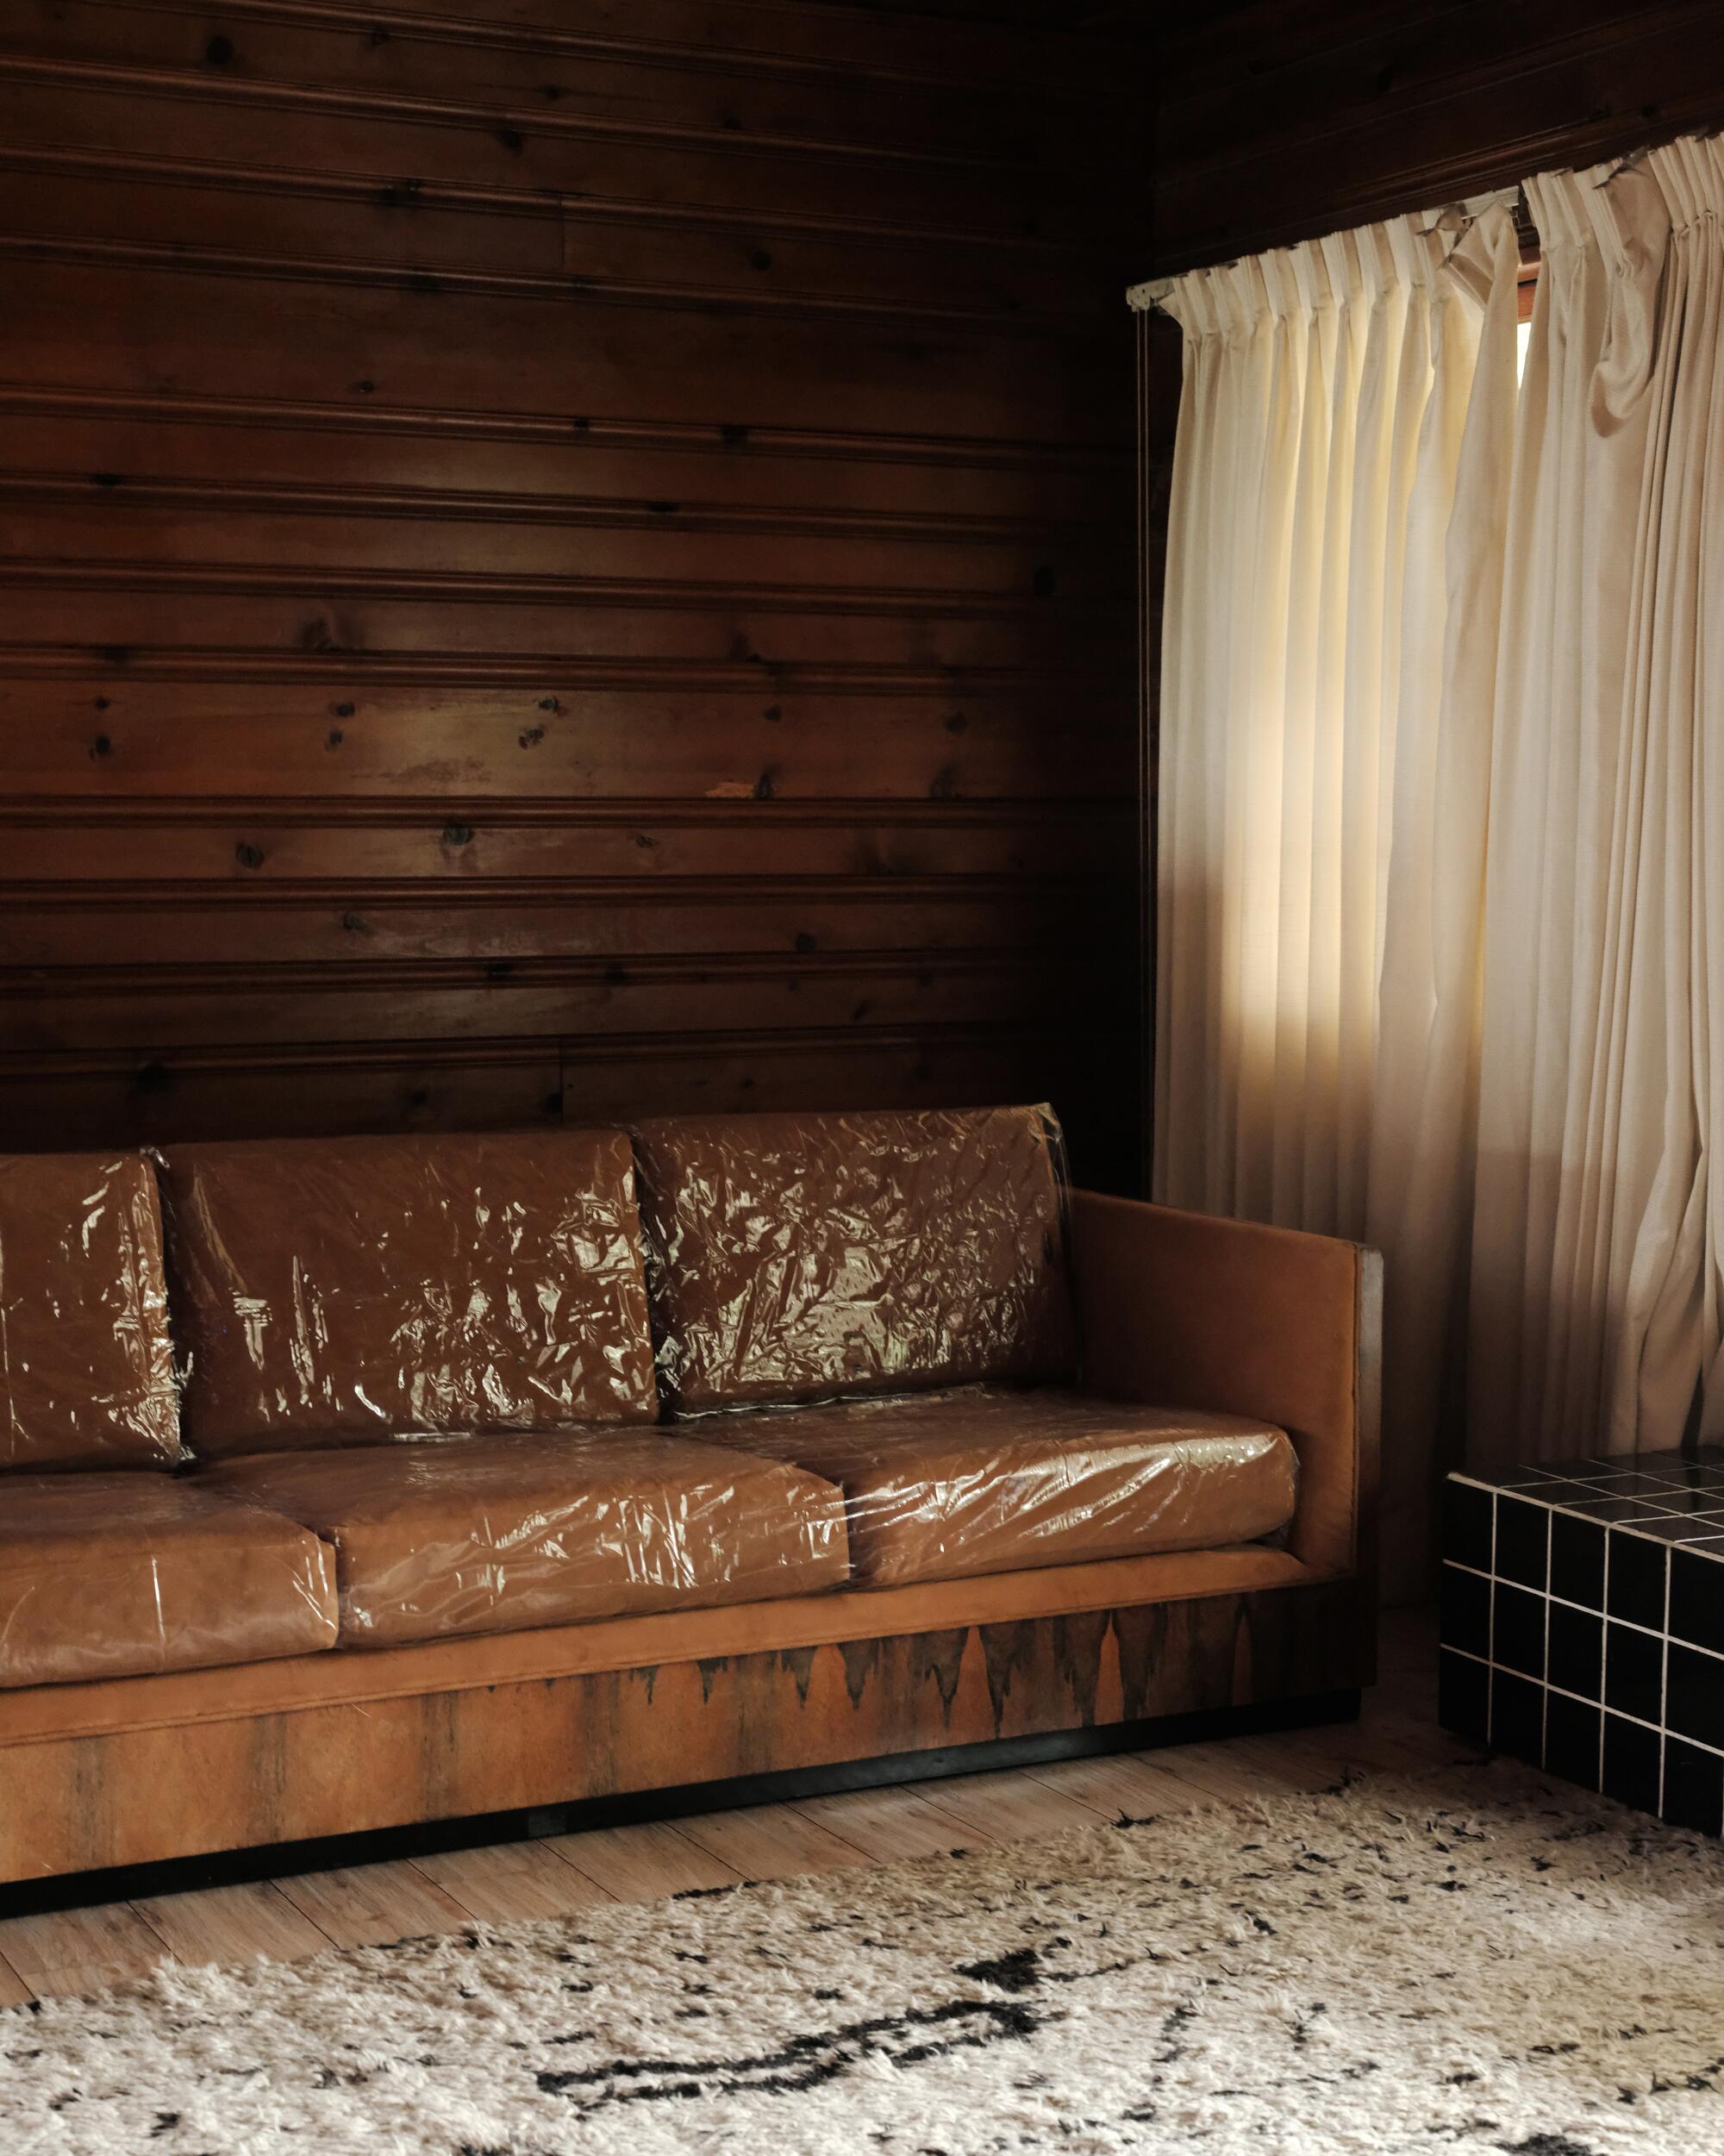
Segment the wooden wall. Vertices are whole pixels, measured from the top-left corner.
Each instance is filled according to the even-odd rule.
[[[1065,28],[773,0],[460,0],[460,10],[322,0],[9,0],[0,16],[0,244],[6,322],[0,417],[0,1146],[65,1147],[182,1136],[503,1124],[701,1107],[1053,1097],[1066,1114],[1080,1173],[1127,1189],[1139,1174],[1131,335],[1120,289],[1144,248],[1134,97],[1105,40]]]

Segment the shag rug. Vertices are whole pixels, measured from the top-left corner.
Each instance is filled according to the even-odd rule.
[[[0,2150],[18,2156],[648,2156],[692,2150],[759,2156],[1004,2156],[1009,2152],[1499,2152],[1521,2156],[1699,2156],[1724,2147],[1724,1847],[1502,1765],[1418,1780],[1362,1780],[1317,1796],[1084,1828],[1055,1840],[715,1892],[235,1972],[172,1970],[100,1997],[0,2013]]]

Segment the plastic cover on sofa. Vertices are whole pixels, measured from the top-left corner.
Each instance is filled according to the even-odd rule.
[[[125,1477],[80,1476],[59,1510],[41,1477],[9,1478],[26,1503],[0,1559],[0,1684],[42,1683],[307,1652],[332,1644],[381,1646],[1240,1544],[1276,1535],[1294,1515],[1296,1459],[1288,1435],[1261,1419],[1110,1400],[1080,1390],[1062,1147],[1052,1111],[1037,1106],[964,1111],[695,1117],[612,1131],[191,1145],[166,1153],[167,1285],[193,1475],[128,1478],[157,1490],[128,1513]],[[112,1229],[84,1215],[101,1278],[113,1272]],[[109,1179],[147,1211],[149,1164]]]
[[[0,1471],[172,1466],[181,1458],[155,1178],[140,1154],[0,1155]]]
[[[844,1499],[834,1484],[794,1465],[700,1443],[676,1432],[596,1431],[276,1454],[216,1463],[198,1475],[201,1485],[289,1515],[333,1545],[339,1577],[343,1646],[381,1645],[470,1633],[495,1632],[815,1592],[840,1584],[848,1574]]]
[[[620,1131],[576,1131],[193,1145],[170,1148],[162,1161],[177,1351],[183,1365],[184,1438],[200,1457],[510,1429],[528,1431],[656,1418],[657,1406],[630,1147]]]
[[[1029,1106],[953,1111],[757,1115],[655,1119],[634,1128],[662,1390],[681,1414],[991,1379],[1028,1383],[1070,1379],[1078,1352],[1069,1285],[1062,1144],[1051,1109]]]
[[[1288,1436],[1271,1424],[1240,1416],[1116,1403],[1058,1389],[976,1388],[753,1413],[700,1422],[701,1434],[765,1457],[792,1462],[843,1488],[855,1584],[884,1586],[1159,1552],[1223,1547],[1264,1539],[1286,1526],[1294,1511],[1296,1462]]]
[[[152,1674],[173,1670],[276,1659],[328,1649],[338,1638],[334,1553],[303,1527],[284,1517],[208,1495],[180,1478],[129,1472],[19,1476],[0,1484],[0,1689]]]

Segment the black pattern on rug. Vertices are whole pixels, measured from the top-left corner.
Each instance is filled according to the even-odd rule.
[[[1243,1811],[1226,1808],[1081,1830],[1053,1841],[719,1891],[242,1971],[168,1971],[101,1998],[0,2013],[0,2147],[12,2156],[547,2156],[718,2150],[744,2156],[1015,2156],[1015,2152],[1198,2151],[1198,2156],[1452,2151],[1521,2156],[1724,2156],[1724,1848],[1509,1766],[1359,1784]]]

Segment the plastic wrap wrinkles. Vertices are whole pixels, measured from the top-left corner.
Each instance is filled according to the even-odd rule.
[[[684,1414],[762,1402],[811,1400],[976,1379],[1049,1380],[1071,1375],[1075,1356],[1058,1127],[1046,1107],[959,1111],[683,1118],[645,1122],[635,1129],[662,1385]]]
[[[19,1476],[0,1490],[0,1688],[145,1675],[173,1669],[240,1663],[328,1649],[337,1637],[334,1572],[330,1551],[291,1521],[205,1495],[183,1480],[148,1473]]]
[[[809,1593],[840,1584],[847,1571],[844,1503],[837,1488],[796,1468],[660,1433],[596,1432],[583,1435],[510,1438],[266,1457],[216,1464],[199,1478],[211,1487],[278,1509],[309,1526],[337,1548],[343,1644],[384,1644],[459,1634],[497,1631]]]
[[[164,1164],[186,1442],[201,1456],[377,1441],[418,1434],[466,1434],[653,1419],[657,1407],[630,1151],[622,1133],[604,1131],[191,1146],[170,1151]]]
[[[171,1465],[181,1457],[164,1285],[160,1224],[153,1173],[141,1155],[0,1156],[0,1470]]]
[[[844,1489],[854,1581],[877,1586],[1181,1549],[1223,1547],[1263,1539],[1284,1527],[1294,1513],[1296,1460],[1288,1436],[1271,1425],[1246,1418],[1114,1403],[1059,1390],[972,1389],[749,1414],[701,1424],[702,1434],[767,1457],[792,1461]]]

